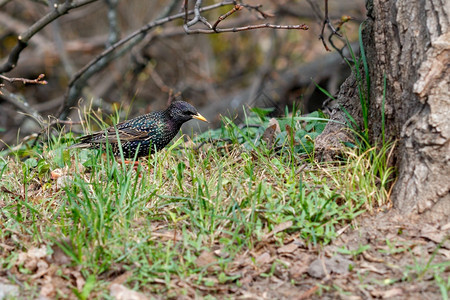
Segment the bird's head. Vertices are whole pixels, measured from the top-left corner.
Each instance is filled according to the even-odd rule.
[[[175,101],[169,106],[168,111],[169,114],[171,118],[177,122],[183,123],[192,119],[193,118],[206,122],[209,122],[203,116],[199,114],[197,110],[190,104],[184,101]]]

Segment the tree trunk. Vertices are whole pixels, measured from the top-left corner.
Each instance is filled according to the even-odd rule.
[[[368,15],[363,32],[363,42],[368,62],[371,82],[370,91],[370,108],[369,117],[372,142],[381,139],[381,114],[384,85],[383,81],[386,76],[386,99],[385,108],[387,137],[398,140],[396,151],[396,163],[398,170],[398,177],[393,190],[392,199],[395,207],[403,213],[424,213],[431,218],[450,221],[450,73],[449,69],[450,65],[450,8],[446,0],[429,0],[395,1],[369,0],[367,3]],[[355,77],[350,77],[342,86],[337,100],[347,107],[352,107],[351,111],[360,106],[358,96],[349,90],[355,89]],[[318,150],[326,155],[325,146],[329,141],[326,136],[331,136],[336,146],[336,133],[340,130],[335,123],[331,122],[317,142]],[[342,118],[342,113],[337,107],[330,116],[335,119]]]

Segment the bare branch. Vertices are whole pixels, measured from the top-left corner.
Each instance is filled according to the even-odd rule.
[[[106,49],[76,73],[69,84],[70,87],[84,72],[91,67],[101,59],[115,50],[138,36],[140,41],[146,34],[149,31],[160,25],[170,22],[176,19],[184,17],[185,13],[180,13],[171,16],[165,17],[155,21],[149,23],[115,43]],[[206,11],[214,9],[223,6],[229,5],[234,1],[223,1],[223,2],[201,8],[200,11]],[[194,11],[188,11],[188,14],[192,14]]]
[[[81,90],[89,78],[94,74],[108,65],[111,60],[122,55],[144,39],[148,32],[158,26],[179,18],[184,18],[185,22],[183,27],[186,33],[191,34],[205,34],[227,32],[234,32],[264,28],[281,29],[308,30],[308,26],[303,24],[301,25],[277,25],[266,23],[267,24],[250,25],[242,27],[224,28],[213,28],[208,21],[201,16],[201,12],[211,10],[223,6],[234,4],[237,11],[242,8],[234,1],[226,1],[201,8],[202,0],[197,0],[193,10],[188,10],[188,0],[184,0],[184,12],[170,16],[164,17],[151,22],[113,44],[98,55],[75,74],[72,78],[68,86],[68,90],[65,101],[60,111],[59,118],[63,119],[68,115],[69,109],[77,100],[81,94]],[[208,29],[196,29],[192,30],[188,28],[199,22],[203,23]],[[189,22],[186,17],[194,13],[194,18]],[[114,55],[111,54],[122,46],[121,52]],[[262,13],[258,8],[250,7],[250,9],[257,9],[258,12]],[[221,17],[225,18],[231,14],[231,13]]]
[[[197,0],[194,6],[194,18],[190,21],[185,24],[189,27],[193,25],[199,21],[201,17],[200,13],[201,3],[202,5],[202,0]],[[186,6],[188,2],[189,1],[186,1]]]
[[[108,18],[109,28],[108,45],[111,45],[115,43],[119,38],[119,26],[117,18],[117,10],[118,0],[105,0],[106,3],[108,7],[108,11],[107,16]]]
[[[149,23],[110,46],[92,60],[82,68],[74,75],[69,83],[67,92],[64,103],[59,114],[59,118],[63,119],[67,117],[70,107],[73,106],[78,99],[82,88],[86,81],[94,74],[105,67],[111,60],[124,54],[135,45],[141,41],[146,36],[148,32],[156,27],[174,20],[185,17],[186,12],[181,13],[161,18]],[[225,1],[201,8],[200,7],[200,12],[211,10],[223,6],[229,5],[233,3],[233,1]],[[120,53],[113,56],[111,54],[112,52],[128,43],[127,47],[123,48]],[[188,11],[187,14],[193,14],[195,11]]]
[[[225,28],[207,29],[198,29],[190,30],[186,33],[191,34],[210,34],[215,33],[232,32],[236,32],[250,30],[265,28],[277,29],[294,30],[308,30],[309,28],[308,26],[304,24],[296,25],[279,25],[267,23],[265,24],[261,24],[251,25],[240,27]]]
[[[41,74],[35,79],[17,78],[10,78],[0,74],[0,79],[2,79],[10,83],[17,82],[21,82],[24,84],[39,84],[44,85],[48,83],[47,81],[43,80],[43,79],[45,76],[45,74]]]
[[[255,6],[244,4],[235,4],[231,10],[225,14],[220,16],[213,26],[202,17],[200,13],[202,0],[197,0],[195,4],[194,11],[194,17],[191,21],[187,21],[186,12],[188,2],[189,1],[185,0],[184,4],[185,10],[185,20],[184,29],[187,34],[206,34],[228,32],[235,32],[242,31],[265,28],[278,29],[292,29],[307,30],[308,26],[304,24],[298,25],[278,25],[266,23],[267,24],[250,25],[241,27],[225,28],[218,29],[217,27],[220,22],[235,12],[240,10],[244,7],[255,10],[264,18],[271,16],[271,15],[264,12],[260,9],[261,5]],[[194,29],[192,30],[188,28],[194,25],[199,22],[205,24],[208,29]]]
[[[321,32],[319,36],[319,38],[322,42],[323,45],[326,50],[327,51],[331,51],[327,45],[325,41],[324,34],[325,28],[327,25],[331,32],[331,34],[328,39],[333,47],[337,50],[337,49],[331,41],[332,37],[335,35],[341,38],[342,38],[342,35],[338,32],[340,28],[340,27],[343,23],[337,28],[339,29],[335,29],[331,22],[329,18],[328,7],[328,0],[324,0],[325,9],[324,7],[325,12],[324,17],[322,23]],[[317,15],[317,3],[313,2],[312,0],[308,0],[308,2],[316,13]]]
[[[35,23],[17,38],[18,39],[17,44],[13,49],[10,54],[7,61],[0,67],[0,73],[8,72],[15,68],[21,52],[27,47],[29,41],[35,34],[41,30],[47,25],[56,19],[74,9],[96,1],[98,0],[81,0],[77,1],[66,1],[62,4],[55,4],[54,9]]]

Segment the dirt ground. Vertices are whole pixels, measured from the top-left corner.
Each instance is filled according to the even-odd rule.
[[[424,223],[423,218],[413,217],[404,217],[391,210],[374,215],[364,214],[352,223],[340,229],[339,236],[332,244],[322,247],[308,248],[303,241],[298,239],[298,232],[284,238],[283,245],[275,239],[275,233],[287,230],[293,224],[281,224],[266,236],[264,240],[258,243],[252,251],[248,251],[237,257],[226,274],[231,277],[239,275],[240,288],[234,282],[228,285],[218,283],[215,277],[210,278],[215,284],[210,287],[193,284],[194,280],[175,281],[172,290],[167,293],[175,299],[196,299],[212,296],[218,299],[356,299],[443,299],[436,275],[448,286],[450,270],[450,223],[442,224]],[[220,253],[219,249],[213,253],[204,252],[196,261],[199,266],[211,264]],[[153,294],[153,298],[166,299],[159,295]],[[137,294],[138,299],[147,299],[141,294]],[[127,299],[126,292],[124,297],[116,299]],[[344,248],[349,251],[338,250]],[[178,293],[183,289],[183,294]]]
[[[436,271],[447,285],[450,272],[450,224],[430,224],[411,217],[405,217],[390,211],[376,215],[363,215],[354,222],[355,229],[345,227],[341,229],[342,234],[332,244],[319,249],[305,249],[302,243],[293,238],[290,244],[278,248],[273,244],[267,243],[255,251],[256,261],[264,256],[266,263],[256,270],[248,270],[245,278],[249,278],[235,294],[244,299],[370,299],[374,298],[389,299],[443,299],[435,277]],[[273,261],[278,259],[288,267],[277,267],[272,277],[264,278],[255,275],[259,272],[267,272]],[[345,253],[337,250],[344,247],[349,251]]]
[[[443,299],[439,283],[448,289],[450,269],[450,223],[440,224],[425,223],[421,218],[400,216],[392,210],[371,215],[366,213],[338,231],[339,237],[331,244],[326,246],[308,247],[303,240],[298,239],[298,232],[284,235],[282,242],[277,232],[289,232],[290,222],[281,224],[256,244],[253,250],[244,252],[237,256],[225,272],[227,278],[220,280],[221,268],[214,263],[219,256],[227,254],[220,252],[220,244],[211,252],[202,252],[196,261],[197,267],[206,267],[209,275],[202,278],[204,283],[206,278],[209,284],[196,284],[200,278],[171,279],[169,291],[165,280],[156,278],[139,292],[131,290],[132,283],[126,281],[133,272],[120,267],[101,278],[105,284],[102,291],[97,290],[89,295],[89,299],[102,298],[105,294],[117,299],[266,299]],[[86,282],[77,267],[68,267],[70,259],[57,249],[49,260],[44,246],[18,255],[27,268],[33,263],[37,265],[32,273],[22,274],[14,268],[7,271],[0,271],[0,299],[7,293],[21,297],[25,295],[18,288],[25,282],[37,284],[39,299],[65,298],[76,299],[75,295],[71,292],[75,286],[81,291]],[[67,265],[62,271],[56,271],[58,266]],[[11,278],[15,278],[16,284],[11,284]]]

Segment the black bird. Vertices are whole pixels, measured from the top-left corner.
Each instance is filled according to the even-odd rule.
[[[125,121],[101,131],[80,138],[80,142],[69,148],[105,148],[106,143],[110,144],[115,155],[120,157],[120,152],[118,140],[120,140],[124,157],[129,158],[133,158],[137,151],[137,157],[149,156],[149,154],[162,149],[173,139],[180,129],[182,124],[194,118],[203,121],[208,122],[192,105],[184,101],[174,101],[166,110],[153,112]]]

